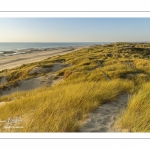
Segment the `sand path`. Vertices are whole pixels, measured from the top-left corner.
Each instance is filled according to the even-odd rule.
[[[116,119],[121,112],[126,109],[128,98],[128,94],[126,93],[120,96],[119,96],[117,100],[110,103],[102,104],[104,105],[99,106],[99,108],[90,114],[89,118],[84,122],[80,130],[80,132],[119,132],[122,130],[118,128],[116,128],[113,126],[116,120]]]

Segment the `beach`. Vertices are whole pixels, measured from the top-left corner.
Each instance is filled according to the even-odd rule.
[[[15,52],[17,51],[9,51],[1,52],[0,55],[0,71],[6,69],[10,69],[21,65],[24,64],[35,62],[51,57],[55,56],[60,55],[66,54],[71,52],[74,51],[80,50],[81,48],[85,48],[90,46],[78,46],[76,47],[65,47],[53,48],[37,49],[30,49],[22,50]]]

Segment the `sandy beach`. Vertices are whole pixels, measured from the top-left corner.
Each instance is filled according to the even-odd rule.
[[[21,50],[16,53],[12,51],[2,52],[0,54],[0,71],[6,69],[10,69],[21,65],[24,64],[35,62],[48,58],[54,56],[58,55],[62,55],[70,52],[80,50],[81,48],[85,48],[90,46],[79,46],[77,47],[70,47],[56,48],[36,49],[28,50],[30,49],[25,50]]]

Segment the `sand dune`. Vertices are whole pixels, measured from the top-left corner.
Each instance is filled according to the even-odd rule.
[[[11,94],[15,92],[31,90],[39,87],[50,86],[54,85],[62,81],[63,81],[63,77],[60,77],[56,79],[54,79],[55,73],[56,72],[66,67],[67,66],[64,66],[60,63],[56,64],[50,69],[52,70],[49,70],[49,73],[47,72],[46,76],[42,76],[38,77],[25,80],[24,80],[18,82],[18,86],[14,87],[9,87],[8,89],[2,90],[1,91],[0,96],[7,95]],[[43,72],[42,68],[36,67],[37,68],[33,68],[30,72],[31,74],[34,73],[39,73]],[[0,84],[2,85],[3,84],[7,82],[6,77],[3,77],[1,80]],[[45,71],[45,68],[44,69]]]
[[[35,50],[32,52],[27,50],[26,49],[25,54],[21,54],[10,56],[4,57],[6,56],[0,56],[0,70],[6,69],[10,69],[27,63],[36,62],[53,56],[66,54],[71,52],[74,51],[80,50],[81,48],[85,48],[90,46],[79,46],[81,47],[70,48],[66,48],[51,50]],[[54,76],[55,72],[60,70],[64,68],[64,67],[68,67],[68,65],[64,66],[60,63],[59,63],[50,68],[45,68],[43,69],[38,67],[34,68],[29,73],[31,74],[36,72],[37,73],[41,73],[41,71],[46,73],[46,76],[38,77],[20,81],[18,82],[18,86],[14,87],[8,87],[8,88],[4,90],[0,90],[0,96],[7,95],[18,91],[31,90],[39,87],[46,86],[50,86],[62,81],[62,77],[60,77],[54,80]],[[0,80],[0,86],[6,83],[7,82],[7,78],[6,77],[2,77]]]

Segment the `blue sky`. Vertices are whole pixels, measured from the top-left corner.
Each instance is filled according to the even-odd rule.
[[[0,42],[108,42],[127,41],[131,42],[146,41],[150,41],[150,18],[0,18]]]

